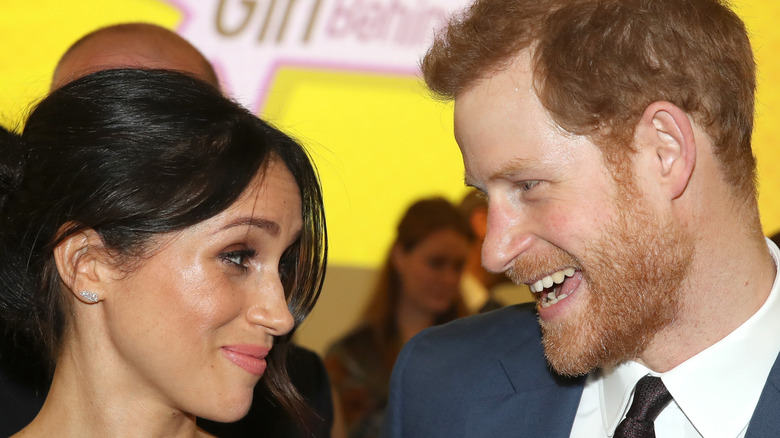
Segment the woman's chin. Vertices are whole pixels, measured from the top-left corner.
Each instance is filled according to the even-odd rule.
[[[207,412],[205,411],[196,416],[209,420],[222,423],[230,423],[238,421],[245,417],[249,411],[252,403],[252,397],[250,396],[248,400],[234,400],[221,402],[218,406],[210,406]]]
[[[431,300],[427,305],[427,310],[431,313],[436,316],[441,315],[448,311],[452,306],[452,299],[446,300]]]

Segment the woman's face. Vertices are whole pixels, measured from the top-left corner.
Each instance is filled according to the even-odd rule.
[[[394,264],[400,278],[401,288],[401,306],[410,306],[419,311],[430,313],[434,316],[445,312],[453,303],[459,291],[459,284],[469,249],[469,241],[462,235],[452,229],[444,229],[431,234],[416,245],[408,252],[399,247],[394,250]]]
[[[157,404],[219,421],[235,421],[244,415],[251,405],[253,389],[267,367],[264,358],[276,337],[288,333],[295,323],[288,309],[280,277],[280,259],[287,248],[298,238],[302,225],[301,201],[298,187],[288,169],[278,161],[272,161],[261,178],[256,178],[236,203],[220,214],[182,231],[163,241],[159,250],[143,262],[141,267],[114,281],[101,304],[105,307],[107,325],[117,377],[133,391],[126,396],[135,397],[152,406]]]

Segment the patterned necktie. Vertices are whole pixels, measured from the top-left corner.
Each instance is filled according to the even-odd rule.
[[[663,408],[671,401],[672,397],[659,377],[655,377],[646,375],[636,383],[634,398],[630,408],[626,416],[618,426],[614,434],[614,438],[655,438],[654,421]]]

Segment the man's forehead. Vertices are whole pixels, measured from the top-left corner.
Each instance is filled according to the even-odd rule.
[[[524,49],[512,57],[497,62],[493,65],[487,68],[474,79],[463,86],[455,95],[456,102],[465,95],[467,95],[477,90],[490,91],[498,86],[490,84],[499,83],[498,88],[504,82],[514,83],[519,88],[526,88],[533,83],[534,70],[533,69],[533,60],[530,49]]]
[[[456,141],[458,137],[460,125],[482,112],[490,110],[498,106],[512,106],[523,101],[532,100],[538,100],[533,82],[533,74],[530,55],[528,50],[524,50],[518,55],[502,64],[501,68],[497,68],[486,73],[457,93],[454,99],[454,117]],[[475,112],[471,110],[471,106],[479,106]]]
[[[530,72],[518,73],[508,70],[483,82],[457,97],[455,109],[455,136],[463,158],[466,184],[485,191],[492,181],[534,179],[544,175],[560,174],[564,164],[587,158],[589,163],[594,157],[603,165],[600,149],[587,136],[574,134],[563,129],[553,118],[539,100],[532,85]],[[586,154],[586,150],[599,151],[598,155]]]

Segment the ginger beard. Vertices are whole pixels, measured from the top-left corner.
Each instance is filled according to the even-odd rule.
[[[552,254],[529,256],[517,260],[508,275],[514,280],[527,280],[568,267],[574,267],[583,272],[583,281],[579,287],[587,286],[587,294],[575,298],[581,301],[565,318],[553,321],[539,320],[542,329],[545,354],[549,363],[559,374],[574,376],[587,373],[598,367],[613,366],[630,359],[638,357],[659,330],[669,325],[675,318],[680,306],[680,287],[689,269],[693,252],[693,237],[669,218],[658,218],[644,203],[633,187],[622,186],[615,199],[617,218],[604,229],[600,239],[587,246],[579,259],[556,247]]]

